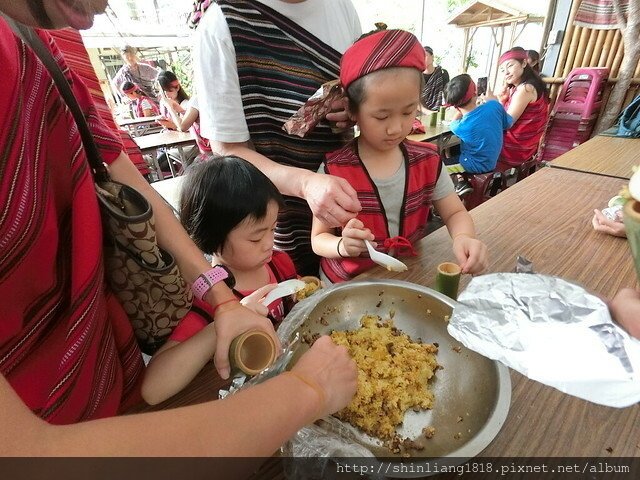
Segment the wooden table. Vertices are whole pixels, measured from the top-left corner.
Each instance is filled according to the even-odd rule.
[[[158,116],[148,117],[141,117],[124,119],[120,118],[115,118],[118,126],[125,129],[130,133],[132,137],[136,137],[141,136],[153,131],[162,129],[163,127],[157,123],[157,120],[164,118],[163,116],[159,115]]]
[[[142,153],[151,153],[158,176],[162,180],[164,176],[157,162],[157,158],[155,152],[159,149],[167,149],[173,147],[177,148],[183,165],[187,164],[183,148],[189,145],[196,145],[196,140],[194,136],[191,132],[180,132],[171,130],[167,130],[159,133],[140,136],[133,138]],[[172,176],[176,177],[172,162],[168,161],[169,166],[171,170]]]
[[[481,239],[490,247],[490,272],[514,271],[516,254],[523,255],[532,261],[536,272],[556,275],[583,285],[592,292],[609,297],[623,287],[636,285],[636,276],[628,246],[625,240],[595,232],[590,225],[593,209],[602,206],[625,182],[621,180],[559,169],[544,168],[471,211]],[[604,407],[567,395],[512,371],[512,400],[508,418],[497,436],[481,455],[488,457],[605,457],[640,456],[640,405],[619,409]],[[441,228],[421,241],[418,246],[418,256],[407,260],[408,272],[393,273],[377,267],[360,278],[396,278],[432,287],[437,263],[454,259],[447,228]],[[209,364],[184,391],[156,408],[167,408],[216,399],[217,389],[225,384],[213,374],[213,367]],[[254,478],[284,479],[280,460],[269,459]],[[463,278],[462,287],[468,283],[468,278]]]
[[[632,174],[632,167],[640,164],[640,139],[631,139],[598,135],[549,162],[552,167],[561,168],[626,179],[630,178]],[[618,193],[612,192],[611,197]]]
[[[636,286],[636,276],[630,251],[626,240],[595,232],[590,223],[594,209],[601,206],[626,183],[622,180],[559,169],[544,168],[471,211],[480,238],[488,245],[490,253],[490,272],[509,272],[514,270],[517,253],[532,261],[535,272],[555,275],[582,285],[594,293],[611,298],[620,288]],[[512,385],[512,402],[507,421],[494,441],[482,452],[481,456],[511,456],[515,457],[548,456],[579,457],[640,456],[640,405],[622,409],[603,407],[565,394],[511,371]],[[395,274],[378,267],[362,277],[389,277],[433,287],[437,263],[455,259],[451,250],[451,241],[445,227],[421,240],[418,256],[405,262],[410,270]],[[461,280],[462,288],[470,281],[468,277]]]

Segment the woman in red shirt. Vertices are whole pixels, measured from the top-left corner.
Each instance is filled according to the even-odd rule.
[[[105,286],[102,259],[102,231],[93,182],[76,124],[50,76],[34,53],[16,36],[5,19],[0,17],[0,60],[5,70],[4,87],[0,93],[0,184],[0,297],[2,304],[0,336],[0,456],[52,455],[131,455],[256,456],[269,455],[303,425],[345,406],[355,391],[357,372],[345,349],[336,346],[327,338],[320,339],[291,371],[227,399],[166,412],[111,418],[136,401],[142,368],[141,358],[126,313]],[[186,280],[192,283],[211,267],[195,245],[164,202],[139,173],[123,151],[119,139],[102,123],[86,87],[67,65],[47,31],[37,31],[68,79],[113,179],[135,187],[150,201],[154,211],[159,243],[174,255]],[[258,328],[275,335],[270,321],[241,306],[223,281],[215,283],[202,295],[205,302],[217,307],[211,341],[216,343],[215,363],[222,378],[229,377],[228,351],[231,340],[243,332]],[[105,9],[105,0],[43,0],[36,2],[0,1],[0,13],[31,26],[90,28],[95,13]],[[250,409],[256,417],[245,415]]]
[[[497,97],[513,120],[513,125],[505,131],[502,151],[496,169],[503,170],[517,166],[530,159],[536,154],[547,123],[549,102],[547,88],[540,76],[535,72],[527,62],[527,52],[519,47],[515,47],[501,55],[499,61],[500,69],[504,76],[504,85]],[[492,93],[488,92],[487,98],[496,98]]]

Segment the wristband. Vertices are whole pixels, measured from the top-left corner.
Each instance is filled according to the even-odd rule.
[[[320,402],[318,410],[320,412],[323,409],[326,402],[326,396],[324,390],[315,382],[296,372],[292,371],[287,371],[283,373],[293,376],[314,390],[318,395]],[[314,417],[320,417],[318,412]]]
[[[196,298],[202,300],[209,290],[216,284],[229,278],[229,274],[228,270],[220,266],[216,266],[199,275],[192,285],[193,292]]]
[[[340,251],[340,247],[344,239],[345,238],[341,237],[340,238],[338,241],[336,249],[337,249],[337,252],[340,258],[346,258],[346,257],[342,255]]]

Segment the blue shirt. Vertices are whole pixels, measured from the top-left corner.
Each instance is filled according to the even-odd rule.
[[[465,171],[472,173],[482,173],[494,171],[503,143],[503,131],[511,126],[513,122],[512,118],[497,100],[489,100],[464,115],[460,118],[451,122],[450,129],[461,141],[461,151],[459,163],[464,167]]]

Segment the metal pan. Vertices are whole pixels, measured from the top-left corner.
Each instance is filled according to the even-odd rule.
[[[451,314],[456,302],[426,287],[396,280],[372,280],[346,283],[334,286],[322,296],[305,300],[317,304],[305,307],[310,313],[298,330],[303,338],[319,334],[327,334],[334,330],[349,330],[358,328],[360,318],[365,314],[375,314],[387,319],[392,310],[395,325],[412,338],[439,345],[438,362],[443,368],[438,370],[430,384],[435,396],[435,404],[432,410],[406,413],[405,421],[397,430],[399,434],[424,445],[424,450],[411,452],[413,461],[418,461],[418,457],[457,457],[462,462],[479,454],[496,436],[506,418],[510,404],[511,386],[508,368],[469,350],[448,334],[446,320]],[[354,428],[356,441],[368,449],[379,458],[401,457],[393,454],[376,439]],[[421,431],[428,426],[434,427],[436,432],[432,439],[426,439]],[[297,349],[293,361],[309,347],[302,342]],[[400,477],[424,476],[405,473]],[[405,464],[412,459],[402,458]]]

